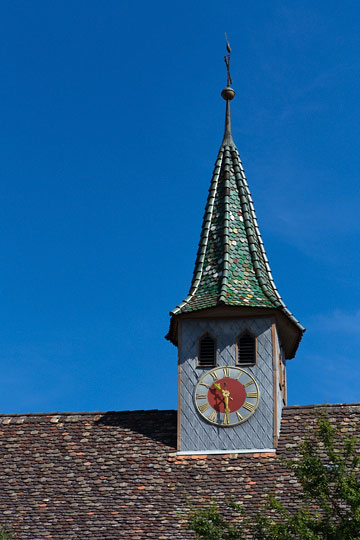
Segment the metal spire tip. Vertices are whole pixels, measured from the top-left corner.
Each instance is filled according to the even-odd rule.
[[[226,65],[227,73],[227,86],[226,88],[222,90],[221,94],[224,100],[229,101],[233,99],[235,95],[235,91],[229,86],[233,84],[230,72],[231,49],[230,45],[228,40],[227,33],[225,33],[226,47],[227,54],[224,56],[224,60]]]

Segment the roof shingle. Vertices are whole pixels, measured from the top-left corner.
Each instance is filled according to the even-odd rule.
[[[215,497],[220,500],[231,495],[247,506],[247,511],[252,512],[258,508],[267,491],[274,489],[291,508],[296,505],[298,487],[284,466],[281,458],[294,456],[304,435],[314,424],[317,407],[285,407],[283,414],[282,427],[277,454],[255,454],[192,456],[177,456],[176,451],[176,411],[149,411],[90,413],[64,413],[0,416],[0,510],[2,523],[13,527],[21,540],[41,540],[47,538],[59,540],[131,540],[143,539],[160,540],[193,539],[192,533],[186,529],[185,516],[188,497],[197,504]],[[326,406],[333,421],[349,430],[355,422],[359,427],[360,404]]]

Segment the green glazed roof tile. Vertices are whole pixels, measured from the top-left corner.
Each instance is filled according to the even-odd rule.
[[[231,134],[230,104],[227,100],[226,110],[225,135],[219,151],[211,181],[204,217],[196,262],[189,294],[170,314],[174,316],[220,305],[272,308],[281,309],[288,318],[302,330],[304,329],[287,309],[278,292],[274,283],[258,226],[253,203],[239,154]]]

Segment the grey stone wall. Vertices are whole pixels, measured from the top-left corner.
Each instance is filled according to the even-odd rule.
[[[213,319],[201,320],[193,319],[183,320],[181,326],[180,371],[181,382],[180,389],[181,411],[181,446],[179,451],[244,450],[273,448],[273,376],[271,318],[250,318],[248,319]],[[257,336],[257,365],[252,367],[248,366],[243,367],[256,378],[260,391],[260,400],[259,405],[255,412],[245,423],[232,427],[218,427],[207,422],[202,417],[197,411],[194,404],[194,390],[198,380],[208,369],[196,368],[197,338],[207,331],[217,338],[218,360],[217,365],[235,365],[236,337],[246,327]]]

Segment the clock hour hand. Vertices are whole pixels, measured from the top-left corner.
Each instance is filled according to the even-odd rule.
[[[229,405],[229,399],[233,400],[231,399],[234,399],[230,397],[230,392],[227,390],[222,389],[219,383],[214,383],[214,385],[213,385],[216,390],[220,390],[223,396],[224,400],[225,409],[225,413],[229,413],[230,412]]]
[[[229,395],[231,393],[227,390],[222,389],[219,383],[214,383],[213,386],[216,390],[220,390],[224,397],[227,393],[229,399],[232,400],[234,399]]]

